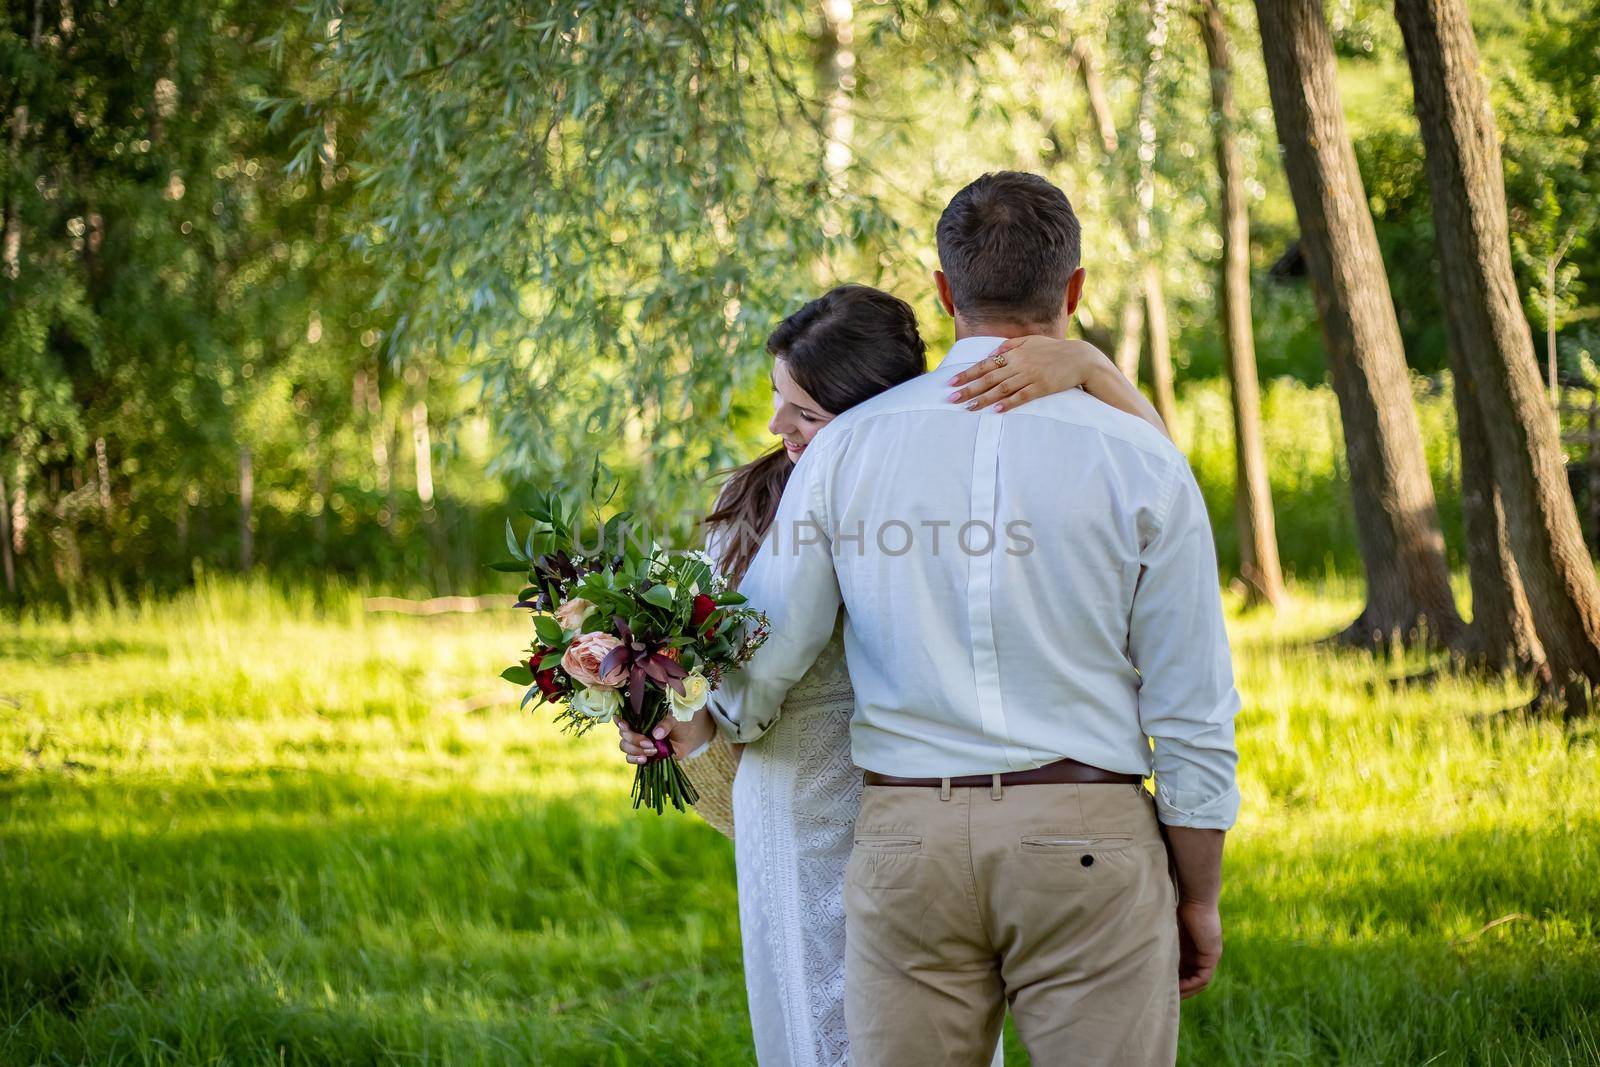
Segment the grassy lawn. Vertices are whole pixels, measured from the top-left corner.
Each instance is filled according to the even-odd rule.
[[[262,585],[208,584],[173,603],[89,609],[72,618],[0,623],[0,1064],[443,1063],[735,1064],[749,1061],[730,845],[691,818],[636,816],[627,806],[628,773],[603,733],[574,744],[537,716],[474,698],[503,694],[495,674],[524,638],[520,616],[365,616],[356,597],[286,594]],[[1236,618],[1244,811],[1231,841],[1225,904],[1230,940],[1217,984],[1184,1008],[1183,1064],[1600,1064],[1600,727],[1516,721],[1492,713],[1525,697],[1518,687],[1450,679],[1426,687],[1389,684],[1409,666],[1311,646],[1356,611],[1355,589],[1305,587],[1287,619]]]

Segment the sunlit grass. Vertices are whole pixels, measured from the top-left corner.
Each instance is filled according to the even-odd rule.
[[[627,808],[628,773],[603,734],[576,742],[514,706],[475,699],[501,690],[495,673],[524,637],[517,616],[396,617],[364,615],[355,596],[213,583],[170,603],[94,607],[71,618],[27,619],[0,635],[0,1063],[749,1063],[730,847],[693,819],[637,816]],[[1226,892],[1227,956],[1215,987],[1185,1007],[1183,1063],[1600,1063],[1600,772],[1595,729],[1498,715],[1529,696],[1516,683],[1448,677],[1425,686],[1392,682],[1424,665],[1416,655],[1389,661],[1315,645],[1359,608],[1355,585],[1300,587],[1290,614],[1233,618],[1241,690],[1242,822],[1231,838]]]

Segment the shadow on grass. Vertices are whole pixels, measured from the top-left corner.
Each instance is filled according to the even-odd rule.
[[[63,633],[0,636],[0,661],[12,660],[38,664],[67,665],[123,656],[166,658],[171,644],[165,641],[97,636],[93,637]]]
[[[691,816],[635,816],[607,780],[597,795],[535,799],[508,792],[430,790],[350,777],[281,772],[230,783],[12,781],[0,792],[0,961],[0,1062],[140,1062],[155,1049],[161,1062],[388,1063],[419,1056],[432,1062],[684,1063],[736,1062],[748,1045],[730,847]],[[705,1033],[682,1031],[693,1019]]]
[[[638,815],[623,809],[612,781],[590,793],[536,798],[511,792],[428,789],[349,776],[282,771],[214,782],[17,780],[0,792],[0,1063],[139,1063],[749,1063],[730,848],[693,818]],[[1230,853],[1227,900],[1228,951],[1215,988],[1185,1007],[1183,1063],[1482,1062],[1577,1063],[1595,1041],[1595,1022],[1582,1006],[1600,1003],[1600,956],[1593,942],[1600,903],[1600,820],[1570,826],[1493,828],[1432,837],[1403,830],[1296,844],[1246,837]],[[1512,912],[1530,916],[1472,937],[1487,922]]]

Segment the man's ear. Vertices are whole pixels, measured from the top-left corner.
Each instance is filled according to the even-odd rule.
[[[1064,318],[1069,319],[1075,312],[1081,300],[1086,278],[1086,270],[1080,266],[1070,277],[1065,293],[1063,306],[1065,314]]]
[[[951,291],[947,277],[942,270],[936,269],[933,274],[940,302],[947,314],[954,317],[955,313]]]

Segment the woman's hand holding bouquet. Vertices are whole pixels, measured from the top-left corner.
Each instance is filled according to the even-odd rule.
[[[576,536],[572,519],[554,493],[543,493],[526,513],[534,523],[521,543],[507,520],[507,545],[514,558],[494,568],[528,575],[516,606],[532,609],[536,637],[523,661],[501,673],[506,680],[528,688],[523,700],[557,705],[562,728],[581,734],[599,723],[620,719],[634,732],[649,738],[666,717],[692,721],[727,674],[746,662],[768,635],[766,617],[745,606],[746,598],[726,585],[704,553],[668,553],[655,544],[644,550],[629,540],[626,512],[601,526],[594,546],[584,546]],[[681,811],[697,797],[666,740],[656,740],[656,757],[636,769],[633,802],[661,812],[668,801]]]

